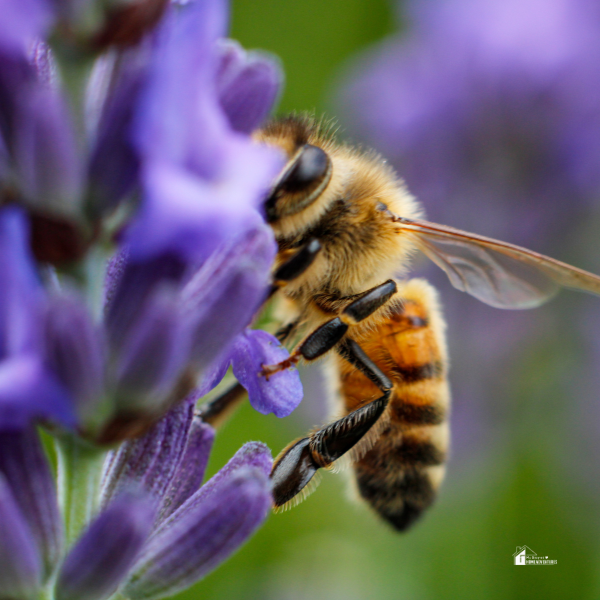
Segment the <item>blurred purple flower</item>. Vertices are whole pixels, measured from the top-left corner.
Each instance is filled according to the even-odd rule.
[[[600,41],[597,33],[600,21],[598,4],[588,0],[510,0],[506,2],[455,0],[443,3],[409,2],[407,33],[389,39],[354,62],[338,97],[348,131],[381,151],[396,166],[411,190],[423,203],[431,220],[524,245],[592,270],[599,263],[585,253],[585,244],[574,243],[600,193]],[[552,328],[551,313],[543,311],[525,314],[501,313],[450,291],[443,300],[449,326],[458,450],[465,441],[487,441],[502,416],[506,417],[506,399],[515,395],[519,369],[533,344]],[[442,275],[435,273],[430,276],[439,287],[449,289]]]
[[[39,588],[41,581],[41,563],[32,534],[3,476],[0,473],[0,591],[5,598],[26,599],[31,597]]]
[[[51,419],[70,427],[75,424],[74,411],[67,393],[50,369],[45,368],[42,334],[44,302],[44,295],[30,256],[27,243],[27,229],[23,212],[14,208],[5,208],[0,211],[0,252],[2,259],[0,266],[0,279],[2,286],[0,293],[0,430],[21,428],[34,418]]]
[[[259,127],[267,116],[269,107],[273,105],[280,90],[280,86],[283,76],[276,58],[262,53],[246,52],[235,40],[225,40],[220,43],[219,52],[220,62],[217,75],[217,85],[220,104],[226,115],[232,128],[237,132],[249,134]]]
[[[181,383],[205,371],[222,358],[251,321],[264,298],[276,248],[271,231],[264,223],[259,205],[282,160],[276,152],[255,144],[248,135],[263,121],[276,98],[283,74],[272,57],[246,53],[233,42],[222,42],[226,24],[225,0],[207,0],[169,7],[157,29],[134,47],[99,56],[84,91],[85,143],[75,138],[72,123],[82,118],[67,109],[60,71],[49,46],[39,42],[29,49],[35,35],[43,36],[53,20],[77,18],[76,9],[38,6],[39,22],[25,23],[13,0],[4,0],[4,16],[16,19],[12,38],[0,47],[7,57],[0,67],[0,151],[0,172],[9,197],[24,201],[31,210],[76,218],[106,214],[134,193],[139,194],[139,208],[126,223],[120,236],[121,248],[108,267],[104,321],[96,324],[78,291],[57,289],[46,296],[39,285],[35,310],[26,301],[19,307],[42,315],[29,327],[39,338],[40,365],[32,363],[29,354],[12,357],[0,374],[0,387],[8,391],[0,412],[22,400],[21,386],[30,399],[39,379],[48,372],[47,402],[67,401],[65,410],[74,406],[82,433],[107,442],[121,439],[137,429],[121,422],[145,415],[145,423],[158,417],[190,387]],[[32,415],[25,411],[10,418],[24,422]],[[35,416],[53,416],[39,409]],[[285,396],[280,406],[291,404]]]
[[[57,85],[56,78],[51,76],[52,67],[48,48],[38,43],[31,49],[23,47],[20,52],[4,52],[0,40],[0,133],[6,148],[7,172],[4,176],[6,186],[10,185],[9,192],[37,210],[72,216],[76,213],[82,186],[82,167],[71,119],[63,93]],[[29,40],[30,47],[33,40]]]
[[[143,202],[138,216],[125,235],[133,259],[138,260],[169,252],[197,261],[205,259],[227,239],[240,235],[256,227],[259,217],[258,209],[266,191],[283,163],[282,157],[275,151],[253,143],[248,136],[235,132],[221,104],[217,80],[219,60],[217,40],[225,34],[226,11],[224,1],[206,0],[186,5],[168,15],[157,34],[147,78],[133,125],[134,141],[143,166],[141,175]],[[258,96],[257,102],[247,103],[248,121],[258,126],[257,111],[264,117],[274,99],[281,75],[263,58],[261,63],[269,75],[251,82]],[[228,97],[237,95],[248,96],[249,83],[239,77],[225,88]],[[239,109],[233,116],[239,121]],[[260,93],[265,86],[269,93]]]

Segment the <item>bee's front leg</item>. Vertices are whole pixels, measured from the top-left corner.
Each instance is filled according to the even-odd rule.
[[[330,350],[344,337],[350,326],[356,324],[365,319],[382,306],[396,293],[397,289],[395,281],[389,280],[364,293],[345,307],[339,316],[329,320],[315,330],[303,340],[285,361],[272,365],[263,365],[261,374],[267,378],[298,363],[301,358],[310,361],[317,359]]]
[[[298,363],[301,358],[311,361],[318,358],[327,352],[337,344],[347,332],[349,326],[337,317],[325,323],[312,332],[290,355],[287,359],[279,363],[272,365],[263,365],[261,374],[268,379],[272,375],[288,368]]]
[[[269,298],[279,289],[284,286],[289,282],[294,280],[301,276],[313,263],[322,249],[320,241],[316,238],[311,238],[300,249],[283,263],[277,269],[273,274],[272,280],[273,280],[268,296]]]

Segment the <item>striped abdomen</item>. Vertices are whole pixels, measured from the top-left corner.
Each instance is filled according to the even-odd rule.
[[[446,377],[447,361],[444,334],[445,325],[438,308],[435,290],[425,281],[416,279],[399,285],[398,295],[391,302],[390,311],[385,318],[351,334],[367,354],[393,382],[393,389],[388,406],[379,423],[374,428],[372,439],[364,442],[370,449],[359,457],[353,463],[358,490],[361,496],[384,518],[400,531],[409,527],[434,500],[445,471],[444,465],[448,448],[448,427],[449,391]],[[341,380],[341,393],[347,414],[382,394],[374,384],[347,362],[339,360]]]

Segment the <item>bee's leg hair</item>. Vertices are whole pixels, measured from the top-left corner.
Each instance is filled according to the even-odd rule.
[[[336,317],[326,322],[311,333],[285,361],[272,365],[263,365],[262,374],[267,378],[273,374],[293,366],[302,358],[308,361],[315,360],[330,350],[344,337],[350,326],[362,321],[386,303],[397,291],[396,283],[391,279],[363,293],[363,294],[344,308],[340,317]]]
[[[305,438],[295,441],[282,451],[276,459],[271,474],[275,507],[282,506],[296,496],[308,484],[319,468],[327,467],[353,448],[367,433],[382,415],[387,405],[393,384],[386,375],[379,369],[354,340],[347,339],[340,345],[339,354],[354,365],[378,386],[383,395],[336,421],[322,428]]]
[[[299,277],[310,267],[323,247],[317,238],[310,238],[308,242],[304,245],[292,256],[287,261],[280,265],[273,275],[273,282],[269,293],[269,297],[273,295],[279,288]]]

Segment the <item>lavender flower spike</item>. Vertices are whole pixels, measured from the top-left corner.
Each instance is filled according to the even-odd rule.
[[[134,568],[130,582],[125,587],[122,593],[134,600],[148,600],[165,597],[185,588],[202,578],[227,558],[252,534],[265,518],[272,501],[268,476],[271,466],[270,454],[267,448],[260,444],[248,444],[242,448],[223,470],[191,497],[160,526],[148,542],[139,561]]]

